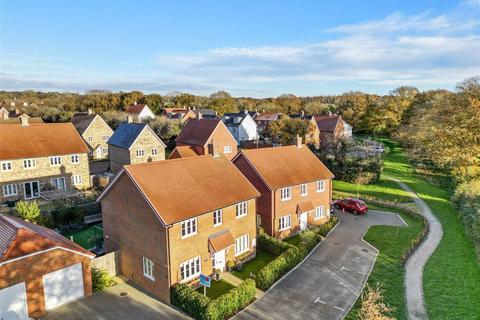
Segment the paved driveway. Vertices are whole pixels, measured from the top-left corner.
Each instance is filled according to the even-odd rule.
[[[341,319],[345,316],[360,294],[364,284],[374,264],[378,251],[367,243],[361,240],[368,227],[372,225],[390,225],[405,226],[403,220],[398,215],[375,211],[371,211],[365,216],[354,216],[350,214],[336,211],[341,223],[317,248],[307,260],[267,292],[263,298],[259,300],[237,315],[236,319],[296,319],[300,320],[313,319]]]
[[[95,294],[87,298],[78,300],[53,310],[46,315],[42,320],[119,320],[136,319],[140,320],[157,319],[190,319],[174,309],[127,284],[121,283],[103,292]],[[129,294],[125,296],[119,296],[124,292]]]

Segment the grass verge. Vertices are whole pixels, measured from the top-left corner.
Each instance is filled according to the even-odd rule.
[[[62,232],[62,235],[69,239],[73,238],[73,241],[82,247],[88,250],[92,247],[92,244],[90,240],[94,238],[95,236],[102,237],[103,237],[103,230],[100,229],[95,226],[96,225],[92,225],[80,230],[73,230]]]
[[[234,288],[235,288],[235,286],[226,281],[222,280],[218,281],[212,280],[211,282],[211,286],[210,288],[206,288],[206,293],[208,298],[214,299],[220,296]],[[197,288],[196,291],[202,294],[204,293],[204,289],[202,285],[201,287]]]
[[[231,273],[243,280],[249,279],[251,273],[255,275],[259,272],[259,270],[276,258],[274,255],[266,251],[257,248],[256,257],[249,261],[243,264],[242,271],[234,271]]]

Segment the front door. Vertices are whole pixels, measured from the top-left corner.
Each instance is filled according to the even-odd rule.
[[[37,197],[38,195],[39,187],[39,183],[36,181],[32,181],[34,182],[28,182],[24,183],[24,187],[25,199],[32,199]]]
[[[308,225],[308,215],[305,211],[304,213],[301,213],[299,217],[300,231],[303,231],[307,229]]]
[[[214,269],[219,269],[223,271],[224,271],[225,267],[225,250],[223,250],[216,252],[214,255]]]
[[[99,146],[96,151],[96,157],[98,158],[102,158],[102,148]]]

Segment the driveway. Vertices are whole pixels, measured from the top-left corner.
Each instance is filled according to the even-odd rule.
[[[364,234],[371,225],[388,225],[405,226],[404,222],[398,215],[370,210],[366,216],[357,216],[337,211],[336,216],[340,218],[340,223],[331,233],[312,253],[306,260],[267,292],[262,298],[237,315],[236,319],[296,319],[300,320],[313,319],[342,319],[348,312],[359,296],[374,264],[378,251],[372,246],[362,240]]]
[[[154,319],[190,319],[169,306],[153,298],[131,286],[125,283],[121,283],[100,293],[95,294],[87,298],[80,299],[66,305],[50,311],[42,320],[89,320],[93,319],[98,320],[118,320],[137,319],[141,320]],[[127,293],[127,296],[121,296],[120,293]]]

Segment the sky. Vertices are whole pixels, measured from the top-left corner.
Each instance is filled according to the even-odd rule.
[[[443,0],[297,1],[275,0],[210,1],[84,0],[0,0],[0,90],[27,90],[84,92],[89,89],[106,89],[114,91],[140,90],[147,93],[169,94],[179,92],[208,95],[219,90],[225,90],[236,96],[268,97],[288,93],[300,96],[336,94],[351,91],[385,94],[399,86],[411,85],[423,90],[442,88],[454,90],[456,84],[466,78],[480,75],[480,0],[453,1]]]

